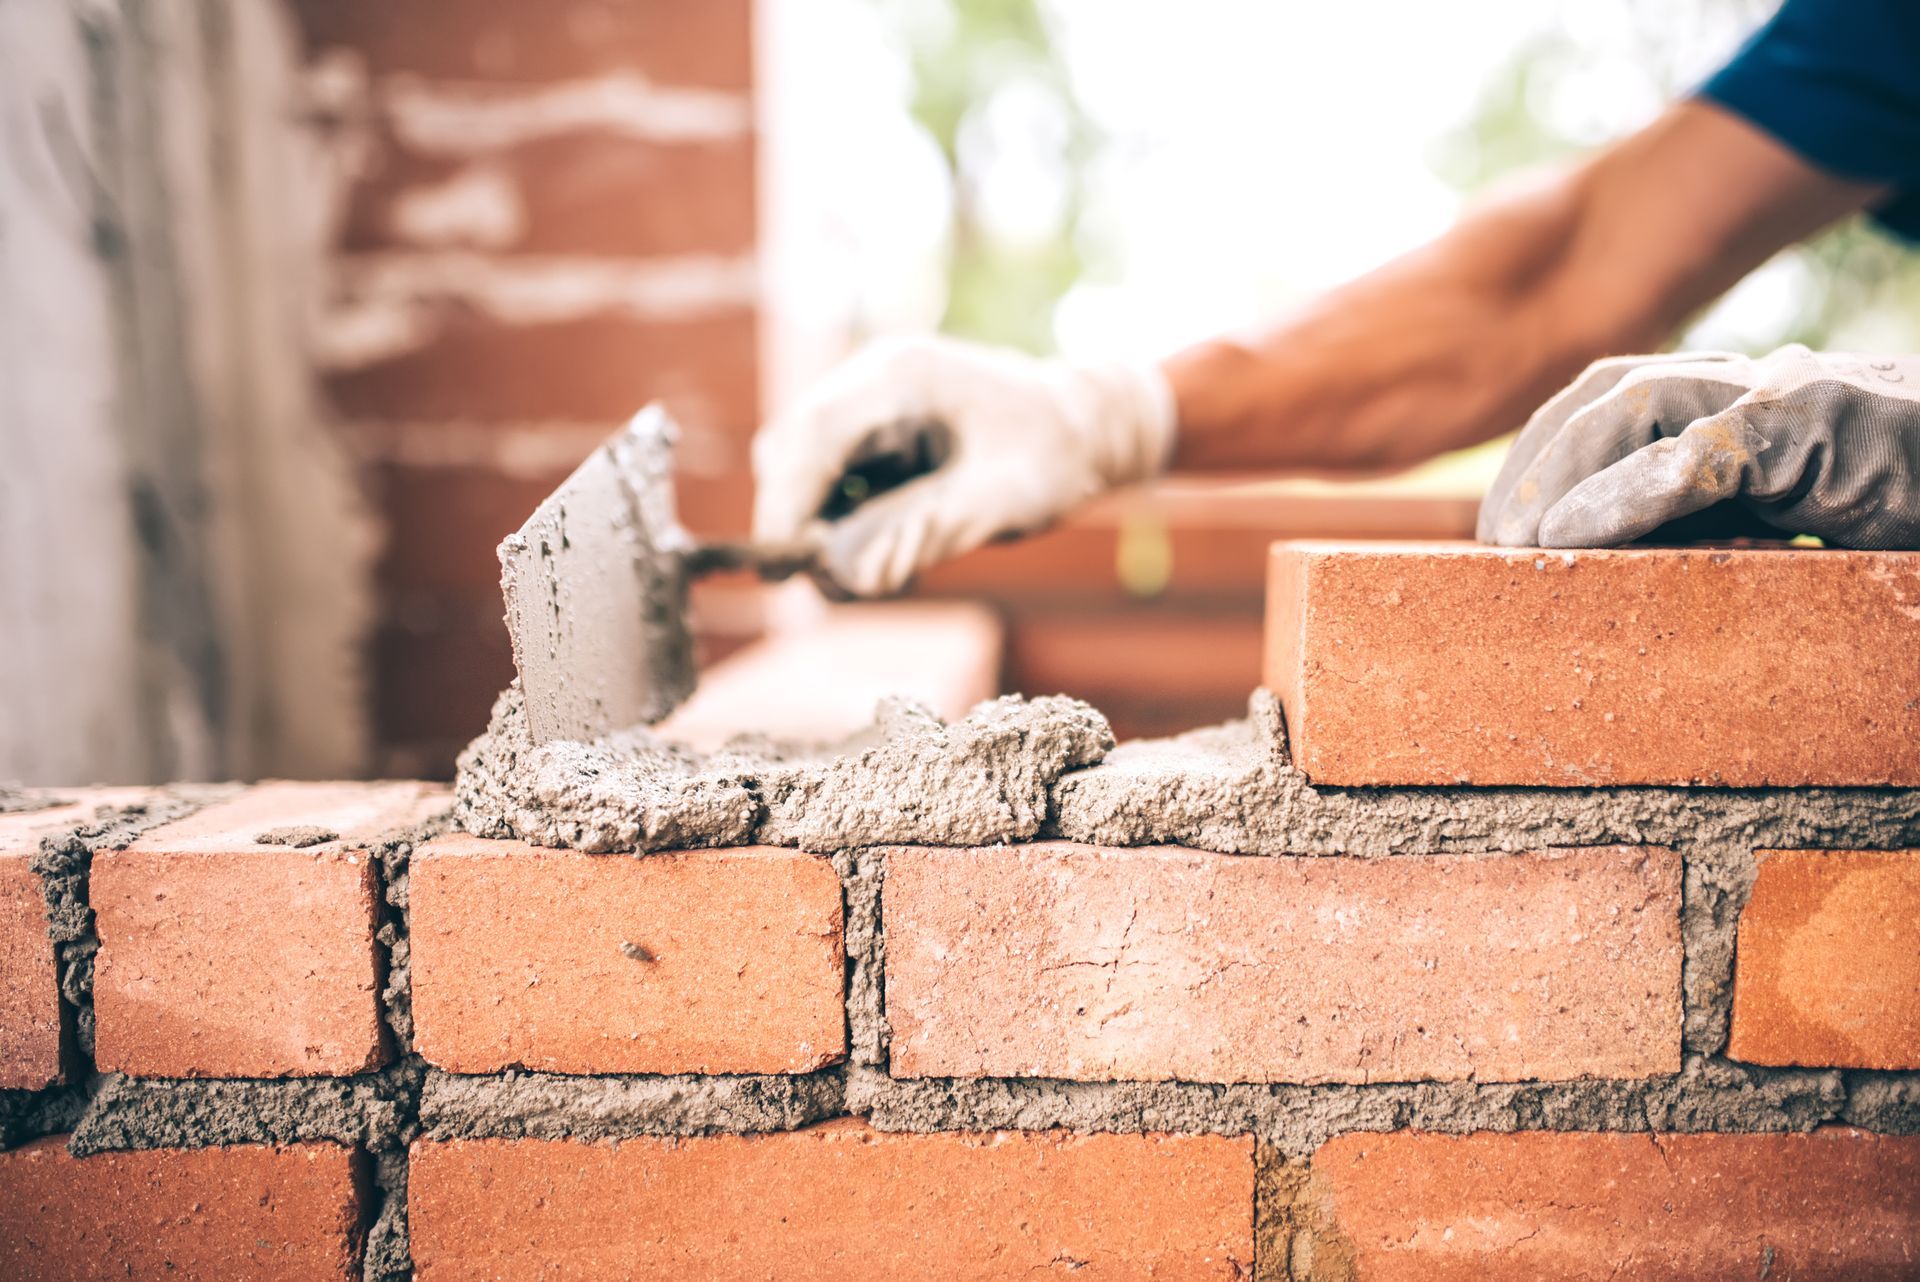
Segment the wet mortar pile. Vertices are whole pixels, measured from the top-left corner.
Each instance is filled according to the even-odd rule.
[[[1758,1067],[1727,1060],[1735,930],[1764,848],[1891,849],[1920,845],[1920,790],[1647,788],[1314,788],[1290,765],[1277,701],[1258,690],[1245,719],[1172,739],[1115,745],[1104,717],[1073,699],[1003,697],[950,724],[906,703],[884,706],[869,731],[836,746],[743,741],[704,755],[632,730],[589,742],[534,743],[516,687],[498,700],[489,729],[462,754],[452,813],[419,829],[391,834],[374,852],[382,883],[385,1017],[402,1056],[383,1070],[347,1078],[268,1080],[140,1079],[91,1071],[91,924],[86,888],[91,855],[227,795],[218,789],[171,789],[149,806],[107,810],[72,831],[44,839],[36,861],[83,1066],[65,1087],[0,1093],[0,1145],[69,1132],[72,1151],[317,1140],[359,1145],[374,1154],[374,1217],[367,1236],[365,1276],[376,1281],[411,1276],[405,1209],[408,1143],[419,1137],[599,1139],[782,1131],[852,1114],[885,1131],[1030,1129],[1251,1135],[1256,1138],[1258,1276],[1287,1277],[1285,1253],[1303,1215],[1301,1163],[1324,1141],[1349,1131],[1785,1131],[1839,1122],[1885,1133],[1920,1133],[1920,1073]],[[1299,1085],[891,1076],[882,974],[887,940],[881,909],[887,845],[977,846],[1039,839],[1121,846],[1172,844],[1237,856],[1391,856],[1619,844],[1668,846],[1682,856],[1683,1057],[1678,1073],[1640,1079]],[[408,864],[414,845],[446,827],[630,859],[671,848],[774,844],[830,855],[844,894],[848,1054],[841,1064],[799,1075],[575,1076],[519,1071],[468,1077],[431,1068],[413,1052],[408,963]],[[285,829],[258,838],[298,849],[324,835]],[[0,803],[18,809],[45,803],[8,793]]]

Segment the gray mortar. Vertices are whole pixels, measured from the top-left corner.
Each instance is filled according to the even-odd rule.
[[[33,812],[71,803],[73,798],[65,797],[54,791],[25,787],[16,782],[0,782],[0,814],[12,814]]]
[[[405,1149],[374,1154],[371,1187],[375,1210],[365,1238],[362,1274],[364,1282],[407,1282],[413,1275],[406,1202],[408,1169],[408,1155]]]
[[[381,951],[381,965],[384,979],[380,993],[382,1016],[401,1054],[412,1051],[413,1024],[411,1010],[410,941],[407,918],[411,853],[416,846],[447,830],[452,823],[449,811],[401,833],[387,837],[369,848],[381,875],[381,906],[375,939]]]
[[[88,1104],[90,1093],[86,1083],[69,1083],[35,1091],[12,1089],[0,1090],[0,1150],[10,1149],[45,1136],[70,1132],[78,1122]]]
[[[884,978],[885,944],[881,915],[884,858],[874,850],[847,850],[834,855],[833,864],[842,881],[845,949],[847,954],[845,1001],[850,1063],[859,1066],[886,1066],[891,1042],[884,1007]]]
[[[1802,1131],[1845,1117],[1849,1097],[1842,1073],[1830,1070],[1760,1069],[1690,1055],[1680,1074],[1650,1079],[1512,1083],[1389,1083],[1353,1086],[1327,1086],[1063,1081],[1047,1079],[893,1079],[873,1069],[849,1071],[846,1107],[883,1131],[1038,1129],[1132,1133],[1151,1132],[1253,1135],[1289,1156],[1305,1156],[1338,1134],[1415,1129],[1457,1134],[1478,1131]]]
[[[744,741],[712,754],[697,753],[637,727],[589,742],[559,741],[536,745],[528,729],[522,693],[512,685],[497,700],[489,728],[458,759],[456,822],[470,833],[601,852],[768,843],[825,851],[886,843],[977,845],[1033,837],[1048,819],[1050,789],[1065,771],[1100,760],[1114,742],[1104,717],[1083,703],[1058,697],[1029,700],[1015,696],[986,701],[950,725],[909,702],[884,702],[872,727],[840,745],[813,747]]]
[[[282,1144],[321,1140],[360,1145],[376,1152],[403,1147],[413,1136],[423,1067],[408,1059],[379,1072],[344,1078],[286,1079],[159,1079],[104,1075],[72,1133],[68,1148],[77,1156],[108,1150],[260,1143]]]
[[[588,1077],[512,1072],[496,1076],[467,1076],[430,1071],[420,1100],[419,1123],[428,1138],[617,1139],[648,1135],[689,1136],[790,1130],[845,1114],[842,1072],[832,1069],[805,1075],[676,1076],[618,1076]]]
[[[126,848],[144,832],[236,794],[237,788],[225,785],[178,785],[159,791],[147,804],[99,808],[93,817],[70,829],[42,836],[31,866],[41,879],[48,920],[48,934],[55,947],[61,997],[73,1026],[75,1047],[90,1066],[94,1043],[94,1019],[92,1007],[93,960],[99,946],[89,899],[89,878],[93,856],[100,851]]]

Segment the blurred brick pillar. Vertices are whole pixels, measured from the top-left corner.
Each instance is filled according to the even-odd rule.
[[[483,725],[490,699],[511,675],[492,548],[591,447],[647,400],[663,398],[683,420],[681,507],[690,525],[711,531],[744,528],[749,502],[745,445],[758,415],[756,216],[751,0],[520,3],[516,0],[288,0],[302,34],[315,130],[346,175],[317,361],[332,409],[364,462],[390,534],[380,571],[381,617],[373,645],[376,769],[393,774],[446,774],[456,748]]]

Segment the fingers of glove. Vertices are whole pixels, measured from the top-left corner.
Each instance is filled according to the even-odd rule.
[[[1477,537],[1483,541],[1493,542],[1493,518],[1505,507],[1536,455],[1559,434],[1573,416],[1616,388],[1625,378],[1639,370],[1686,364],[1703,364],[1740,359],[1729,353],[1676,353],[1612,357],[1593,362],[1576,380],[1554,396],[1530,417],[1508,452],[1501,469],[1480,509]]]
[[[1615,547],[1646,535],[1662,525],[1740,494],[1754,456],[1738,408],[1694,422],[1677,436],[1657,439],[1574,485],[1540,516],[1537,529],[1538,546],[1561,548]]]
[[[903,590],[919,571],[1003,535],[1029,531],[1047,523],[1072,501],[1060,486],[1043,484],[1021,468],[958,464],[871,500],[826,529],[819,562],[826,576],[845,590],[863,596],[892,594]]]
[[[873,343],[828,374],[790,410],[762,428],[752,447],[756,489],[753,528],[757,540],[793,539],[813,519],[836,484],[866,446],[888,430],[952,417],[953,407],[942,404],[953,381],[943,368],[965,358],[938,340],[918,339]]]
[[[1716,358],[1702,361],[1671,362],[1630,372],[1615,387],[1571,416],[1554,437],[1542,445],[1497,508],[1483,503],[1481,529],[1485,540],[1513,547],[1537,544],[1541,516],[1579,484],[1664,435],[1677,435],[1686,425],[1729,408],[1745,392],[1748,372],[1743,361]]]

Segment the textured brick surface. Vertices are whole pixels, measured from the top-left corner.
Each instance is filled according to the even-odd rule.
[[[431,1062],[457,1072],[489,1072],[513,1065],[567,1073],[802,1072],[833,1062],[845,1052],[841,886],[827,859],[790,850],[752,848],[631,858],[547,849],[462,836],[440,838],[415,853],[410,882],[412,982],[416,1048]]]
[[[160,1076],[299,1076],[353,1073],[388,1058],[378,1003],[379,974],[374,940],[376,876],[366,845],[447,807],[439,791],[414,783],[356,784],[273,783],[150,832],[125,850],[100,853],[93,862],[91,896],[102,946],[95,965],[96,1061],[103,1070]],[[265,834],[298,841],[323,834],[332,837],[305,847],[256,840]]]
[[[345,416],[378,419],[453,419],[516,424],[561,419],[608,423],[610,431],[648,401],[660,398],[692,427],[750,425],[758,415],[757,320],[752,309],[741,307],[663,319],[634,319],[611,311],[541,324],[510,325],[478,313],[465,303],[449,301],[420,307],[431,337],[421,345],[329,375],[324,382],[336,408]]]
[[[394,71],[446,77],[454,81],[543,82],[603,72],[634,71],[660,84],[743,89],[752,79],[750,0],[623,0],[615,5],[593,0],[566,0],[530,7],[517,0],[438,0],[431,21],[421,20],[411,6],[396,6],[386,0],[293,0],[290,6],[312,54],[344,46],[377,72]]]
[[[1346,544],[1276,543],[1271,564],[1265,680],[1285,705],[1294,760],[1311,779],[1321,784],[1527,784],[1920,785],[1920,705],[1912,697],[1920,664],[1920,554],[1777,549],[1534,551],[1447,544]]]
[[[1679,856],[1661,849],[1609,848],[1532,855],[1347,858],[1241,858],[1168,848],[1119,850],[1053,843],[969,850],[901,849],[889,852],[884,892],[887,1002],[894,1072],[901,1075],[1324,1082],[1649,1076],[1679,1068],[1680,1022]]]
[[[1920,1277],[1920,1137],[1881,1137],[1847,1129],[1783,1135],[1478,1134],[1460,1137],[1410,1133],[1344,1136],[1319,1149],[1311,1165],[1324,1222],[1312,1239],[1312,1278],[1350,1277],[1375,1282],[1540,1282],[1547,1279],[1782,1279],[1869,1282]]]
[[[1766,851],[1738,929],[1730,1057],[1755,1063],[1887,1069],[1920,1069],[1920,851]]]
[[[322,1282],[326,1279],[357,1279],[364,1163],[350,1150],[332,1145],[254,1146],[114,1152],[77,1159],[67,1155],[64,1137],[52,1137],[0,1155],[0,1276],[15,1282],[98,1282],[165,1278],[205,1282],[243,1278],[253,1282]]]
[[[636,138],[600,128],[546,136],[475,158],[420,155],[393,139],[353,195],[342,237],[348,250],[471,247],[503,253],[659,256],[679,254],[733,255],[753,252],[755,229],[755,150],[752,136],[681,141]],[[457,202],[463,192],[488,203],[489,215],[463,214]]]
[[[1252,1275],[1252,1159],[1248,1139],[1042,1133],[888,1135],[838,1122],[795,1133],[677,1140],[633,1139],[619,1145],[524,1141],[418,1142],[413,1149],[408,1192],[414,1260],[420,1282],[509,1277],[662,1279],[925,1279],[946,1282],[1059,1275],[1089,1282],[1104,1279],[1241,1279]]]
[[[152,794],[144,788],[58,790],[47,795],[63,804],[0,815],[0,1089],[37,1089],[61,1079],[66,1063],[67,1033],[61,1007],[55,950],[49,936],[43,883],[31,865],[42,837],[70,832],[93,819],[102,807],[140,804]]]

